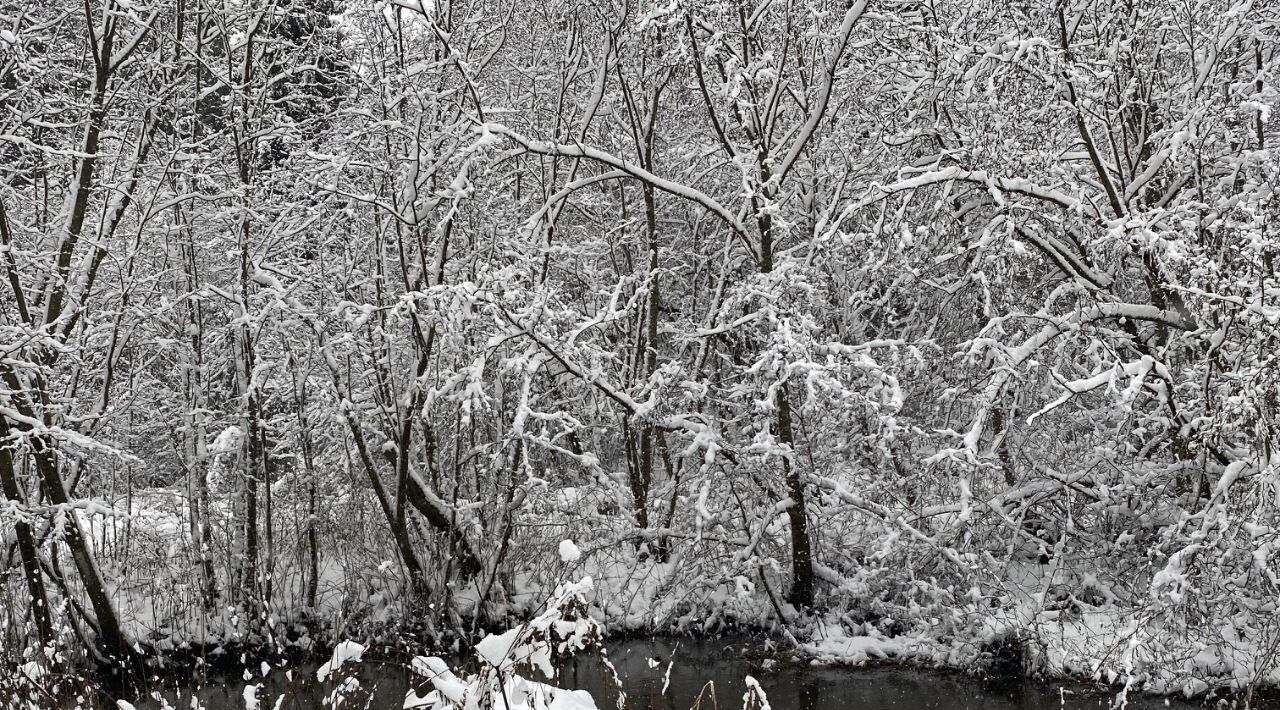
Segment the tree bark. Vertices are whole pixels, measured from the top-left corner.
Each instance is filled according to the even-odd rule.
[[[794,440],[788,387],[784,384],[777,392],[775,403],[777,411],[777,432],[779,439],[789,450],[783,458],[783,471],[790,500],[787,512],[791,532],[793,584],[788,596],[788,601],[798,607],[810,607],[814,600],[814,573],[810,538],[807,527],[806,499],[803,480],[799,470],[792,459]]]
[[[31,528],[27,522],[20,520],[15,522],[15,529],[24,577],[30,598],[30,609],[41,645],[48,646],[54,641],[54,633],[37,548]],[[18,484],[11,451],[7,448],[0,448],[0,487],[6,499],[23,506],[26,501]],[[8,428],[3,418],[0,418],[0,439],[8,439]]]
[[[120,625],[115,609],[96,564],[75,512],[70,506],[70,499],[59,471],[54,449],[43,434],[31,434],[30,437],[37,471],[41,478],[45,494],[52,504],[63,507],[65,517],[64,538],[93,610],[99,634],[99,655],[109,662],[127,662],[132,658],[127,638]]]

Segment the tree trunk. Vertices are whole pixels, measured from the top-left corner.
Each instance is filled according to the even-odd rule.
[[[42,434],[30,434],[37,471],[41,478],[45,494],[53,505],[62,507],[65,511],[64,538],[93,610],[98,628],[100,648],[99,655],[112,662],[126,662],[132,658],[126,636],[122,630],[112,602],[103,582],[74,510],[69,507],[70,499],[58,469],[56,458],[52,447]]]
[[[368,477],[376,498],[391,530],[392,536],[409,578],[411,591],[416,594],[425,588],[425,577],[423,569],[413,549],[412,542],[407,525],[397,525],[396,516],[393,509],[393,502],[389,499],[373,459],[368,450],[363,433],[353,418],[348,414],[346,421],[355,443],[359,457]]]
[[[806,501],[802,477],[791,456],[794,446],[788,387],[784,385],[778,389],[775,404],[777,411],[777,433],[780,440],[789,450],[783,461],[783,470],[790,500],[787,513],[791,529],[793,584],[787,600],[797,607],[810,607],[814,600],[814,577],[811,544],[807,528]]]
[[[316,532],[317,508],[317,476],[314,466],[314,458],[308,418],[303,409],[307,405],[305,395],[299,392],[298,410],[301,450],[305,472],[307,476],[307,519],[305,529],[308,559],[308,571],[305,592],[305,603],[308,609],[315,609],[318,591],[319,559],[318,541]]]
[[[783,471],[789,499],[787,511],[791,534],[793,583],[787,600],[797,607],[807,607],[813,604],[815,587],[811,543],[807,527],[806,499],[803,478],[792,457],[794,450],[794,438],[788,385],[784,382],[777,390],[774,403],[776,414],[776,435],[787,450],[782,462]],[[771,217],[765,215],[759,218],[760,237],[760,269],[762,273],[771,273],[773,269],[773,246]],[[761,184],[768,184],[770,177],[768,171],[762,169]]]
[[[48,599],[41,572],[38,551],[30,525],[20,520],[15,523],[15,532],[22,563],[23,574],[30,598],[31,612],[41,645],[48,646],[54,641],[54,632],[48,606]],[[6,499],[20,505],[24,505],[26,501],[18,484],[12,455],[9,449],[0,447],[0,487]],[[8,427],[4,420],[0,417],[0,438],[8,438]]]
[[[643,373],[646,378],[652,376],[657,367],[658,329],[660,297],[658,279],[659,250],[656,231],[656,205],[653,187],[646,182],[642,189],[644,198],[648,252],[649,289],[646,307],[646,332],[643,340]],[[648,498],[653,476],[655,455],[654,448],[654,426],[646,421],[641,427],[638,457],[639,471],[639,480],[633,483],[633,493],[636,497],[637,523],[642,530],[648,528]]]

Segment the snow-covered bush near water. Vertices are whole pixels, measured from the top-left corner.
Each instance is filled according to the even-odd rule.
[[[603,627],[589,613],[589,594],[594,589],[591,578],[587,577],[578,582],[561,585],[548,602],[546,610],[531,620],[500,634],[490,634],[476,643],[475,652],[481,666],[473,675],[461,677],[453,672],[444,660],[433,656],[415,658],[411,666],[417,674],[431,681],[436,688],[421,698],[411,692],[403,707],[440,710],[597,710],[594,701],[587,691],[560,688],[528,678],[523,674],[535,671],[550,679],[556,675],[556,664],[571,656],[589,649],[596,651],[607,664]],[[619,685],[618,710],[625,708],[625,697]]]

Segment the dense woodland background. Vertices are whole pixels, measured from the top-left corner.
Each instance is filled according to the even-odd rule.
[[[714,630],[732,622],[785,628],[801,642],[831,634],[927,638],[959,659],[1010,633],[1051,671],[1223,679],[1240,688],[1273,674],[1280,645],[1280,282],[1275,191],[1280,182],[1280,4],[1210,0],[798,0],[656,1],[6,0],[0,6],[0,654],[9,662],[63,663],[230,640],[279,645],[314,638],[414,630],[422,637],[463,636],[536,607],[558,580],[592,574],[599,613],[615,627]],[[556,551],[567,537],[583,551],[570,565]]]

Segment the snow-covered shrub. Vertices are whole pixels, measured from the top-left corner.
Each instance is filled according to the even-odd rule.
[[[436,710],[597,710],[594,701],[586,691],[563,689],[528,678],[523,674],[536,670],[548,679],[555,675],[555,663],[588,648],[595,648],[610,669],[602,644],[603,626],[589,615],[587,595],[593,588],[591,577],[559,586],[543,612],[528,622],[500,634],[487,635],[474,648],[482,668],[473,675],[455,674],[444,660],[434,656],[414,658],[412,669],[432,682],[435,689],[422,698],[411,692],[403,707]],[[626,697],[619,693],[619,709]]]

